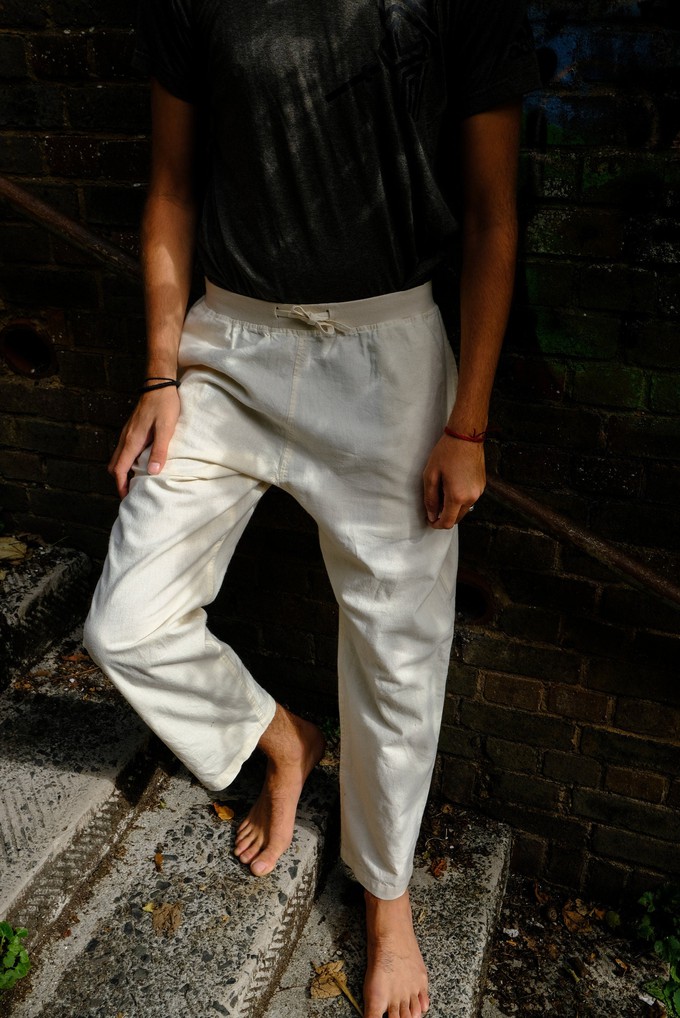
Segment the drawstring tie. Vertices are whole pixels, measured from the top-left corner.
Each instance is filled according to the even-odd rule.
[[[300,305],[295,305],[288,308],[276,306],[275,311],[275,316],[281,318],[289,318],[305,322],[318,330],[326,336],[333,336],[336,332],[345,333],[352,331],[350,326],[334,320],[330,316],[330,310],[314,312]]]

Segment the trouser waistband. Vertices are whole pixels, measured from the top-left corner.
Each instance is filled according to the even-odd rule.
[[[354,331],[358,327],[365,327],[411,317],[425,313],[433,308],[432,287],[430,281],[411,289],[353,301],[309,304],[291,304],[271,302],[245,296],[223,289],[206,280],[206,305],[214,311],[240,321],[277,328],[313,327],[326,334]]]

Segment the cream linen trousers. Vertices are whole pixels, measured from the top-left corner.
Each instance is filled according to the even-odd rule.
[[[338,675],[341,728],[342,856],[360,882],[378,898],[397,898],[409,885],[416,839],[430,784],[442,712],[453,627],[457,532],[427,527],[421,474],[454,402],[456,378],[455,365],[430,285],[359,301],[310,306],[270,304],[224,291],[208,283],[207,292],[187,315],[179,350],[181,412],[162,474],[147,475],[148,448],[140,457],[111,536],[108,556],[86,625],[85,643],[92,656],[148,725],[209,790],[223,789],[234,779],[273,717],[276,704],[231,650],[207,630],[204,606],[214,601],[237,543],[260,497],[272,483],[290,493],[317,522],[323,556],[340,610]]]

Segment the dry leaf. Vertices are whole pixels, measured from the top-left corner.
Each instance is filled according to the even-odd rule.
[[[89,661],[90,659],[88,654],[82,652],[78,652],[68,655],[61,655],[61,660],[79,663],[85,661]]]
[[[152,917],[153,928],[156,933],[171,936],[176,932],[180,925],[181,921],[181,903],[165,903],[160,905],[154,909]]]
[[[338,995],[335,991],[331,993],[327,983],[333,983],[340,993],[344,994],[359,1014],[364,1015],[362,1010],[348,988],[346,976],[343,970],[344,963],[341,959],[324,965],[319,965],[312,963],[316,973],[310,989],[312,997],[328,998]]]
[[[234,817],[235,813],[230,807],[218,802],[213,802],[212,805],[215,812],[219,819],[223,821],[229,821]]]
[[[154,860],[155,868],[157,872],[162,872],[163,866],[163,852],[156,852],[154,856]]]
[[[547,905],[550,900],[550,895],[546,892],[541,890],[537,882],[534,882],[533,887],[534,895],[536,900],[538,904],[543,905]]]
[[[444,856],[433,860],[430,867],[430,871],[435,878],[440,878],[446,872],[448,865],[448,860]]]
[[[562,909],[562,917],[565,925],[569,932],[576,933],[591,932],[591,927],[587,919],[587,911],[582,911],[583,903],[578,899],[574,901],[570,899],[564,905]]]
[[[547,952],[550,958],[554,961],[558,960],[559,954],[559,949],[555,943],[552,942],[547,945]]]
[[[614,959],[615,971],[617,975],[622,976],[626,974],[629,970],[630,966],[626,962],[618,957]]]
[[[6,536],[0,538],[0,560],[5,561],[11,564],[17,564],[25,557],[27,550],[27,545],[13,537]]]
[[[148,902],[142,907],[142,911],[148,912],[150,913],[154,912],[155,908],[155,904],[152,902]]]

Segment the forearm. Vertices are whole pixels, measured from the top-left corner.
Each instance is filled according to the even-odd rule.
[[[461,279],[460,319],[461,335],[458,390],[456,400],[449,419],[449,426],[454,430],[466,433],[483,430],[487,427],[490,397],[509,312],[514,283],[517,237],[517,225],[515,215],[509,215],[489,225],[466,225],[463,236],[463,261]]]
[[[151,192],[146,205],[142,229],[142,257],[144,277],[147,331],[147,376],[176,377],[178,347],[189,297],[195,242],[197,212],[195,203],[191,198],[179,199],[171,195]]]

